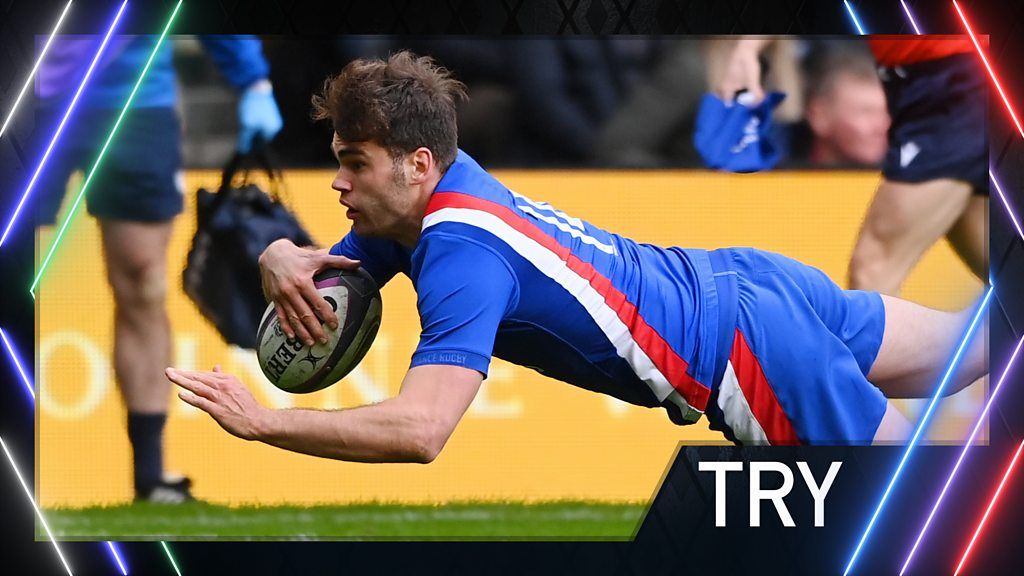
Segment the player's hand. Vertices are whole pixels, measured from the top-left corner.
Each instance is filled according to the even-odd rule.
[[[763,39],[739,39],[728,60],[724,74],[718,85],[714,87],[715,94],[725,102],[732,102],[738,92],[746,90],[752,97],[752,104],[759,103],[764,97],[764,91],[761,82],[761,66],[759,60],[760,49],[766,44]]]
[[[259,440],[260,432],[273,412],[258,403],[249,391],[235,376],[221,372],[218,366],[211,372],[178,370],[170,367],[165,369],[165,374],[170,381],[184,389],[177,394],[185,402],[208,413],[224,430],[237,437],[247,440]]]
[[[338,318],[329,303],[317,292],[312,278],[318,271],[328,268],[357,269],[360,263],[342,256],[330,255],[326,249],[318,250],[297,247],[286,238],[271,243],[259,258],[262,286],[266,298],[274,303],[277,316],[283,331],[290,338],[298,338],[310,347],[318,340],[326,344],[327,338],[322,326],[323,321],[333,330],[338,328]]]
[[[260,137],[265,142],[270,142],[282,128],[283,122],[279,109],[273,96],[272,87],[269,81],[264,79],[254,83],[244,91],[239,101],[238,110],[239,127],[238,150],[244,154],[250,151],[256,138]]]

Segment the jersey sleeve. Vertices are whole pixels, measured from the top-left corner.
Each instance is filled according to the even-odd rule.
[[[422,329],[419,344],[412,357],[411,367],[437,364],[461,366],[479,371],[486,376],[499,324],[508,312],[514,308],[518,299],[518,287],[516,277],[506,260],[492,248],[471,239],[434,233],[421,239],[422,258],[414,258],[412,276],[415,280]]]
[[[224,76],[234,87],[240,90],[261,79],[269,77],[269,65],[262,52],[262,43],[258,37],[249,35],[200,35],[199,40]]]
[[[390,240],[365,238],[359,236],[354,232],[350,232],[330,249],[330,254],[343,256],[361,261],[361,267],[372,276],[378,287],[382,287],[399,272],[409,274],[409,252],[396,242]]]

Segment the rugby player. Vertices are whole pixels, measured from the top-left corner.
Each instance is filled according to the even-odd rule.
[[[376,404],[338,411],[263,408],[234,376],[221,372],[166,370],[184,401],[207,412],[228,432],[242,438],[321,457],[368,462],[430,462],[437,457],[482,384],[493,355],[559,380],[641,406],[663,408],[672,421],[683,426],[706,416],[711,426],[738,444],[863,444],[901,441],[909,425],[886,398],[928,396],[965,327],[969,312],[945,313],[873,292],[842,290],[821,271],[780,255],[749,248],[705,250],[639,244],[509,190],[457,147],[455,109],[464,87],[429,59],[402,52],[385,60],[354,60],[313,99],[316,117],[331,120],[335,132],[331,146],[340,166],[333,183],[353,228],[330,250],[315,251],[278,240],[260,257],[264,291],[274,302],[285,333],[309,344],[325,337],[321,321],[334,328],[338,320],[313,287],[311,277],[323,267],[364,267],[382,286],[398,274],[408,275],[417,294],[422,333],[398,395]],[[955,392],[987,372],[983,347],[977,338],[948,388]]]

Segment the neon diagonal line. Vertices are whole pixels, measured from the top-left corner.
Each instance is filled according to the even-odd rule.
[[[25,370],[6,333],[1,327],[0,329],[0,336],[11,360],[15,367],[21,379],[34,402],[35,400],[34,386],[30,378]]]
[[[922,33],[918,26],[912,13],[910,9],[905,2],[905,0],[900,0],[901,6],[916,34],[920,35]]]
[[[995,492],[967,547],[964,552],[954,573],[954,576],[958,576],[966,561],[979,535],[995,505],[1022,452],[1024,448],[1024,440],[1022,440],[1006,470]]]
[[[64,129],[99,61],[106,49],[113,32],[121,18],[127,4],[127,0],[123,1],[115,17],[109,26],[102,42],[93,58],[72,99],[50,140],[44,153],[8,222],[4,231],[0,238],[0,247],[5,242],[11,232],[37,181]]]
[[[898,575],[903,576],[926,533],[935,515],[967,454],[973,445],[974,441],[994,402],[1024,343],[1024,336],[1019,341],[997,383],[986,403],[960,454],[928,516],[918,535],[916,540]]]
[[[61,562],[69,575],[73,576],[71,569],[60,548],[51,530],[42,513],[36,503],[29,488],[17,467],[15,461],[2,437],[0,437],[0,444],[11,465],[35,512],[49,537],[52,544]]]
[[[844,5],[851,19],[857,30],[860,35],[864,35],[866,32],[862,27],[852,6],[848,0],[844,0]]]
[[[965,15],[956,0],[953,0],[953,4],[974,46],[1002,100],[1013,122],[1022,138],[1024,138],[1024,130],[1011,104],[977,39]]]
[[[160,544],[161,544],[166,555],[173,568],[178,576],[183,576],[172,553],[167,543],[161,540]]]
[[[128,571],[114,542],[108,541],[104,544],[106,544],[110,552],[120,571],[123,576],[127,576]]]
[[[1006,210],[1014,226],[1023,241],[1024,239],[1024,231],[1021,226],[1020,222],[1014,211],[1010,205],[1007,198],[994,174],[990,168],[989,170],[989,175]]]
[[[844,571],[844,576],[848,575],[894,487],[919,440],[923,432],[926,428],[950,378],[965,350],[987,307],[993,293],[993,286],[989,285],[982,300],[967,330],[917,426],[915,431],[907,445],[902,457],[868,523]]]
[[[64,220],[45,257],[34,279],[29,291],[31,296],[35,299],[35,290],[38,285],[43,274],[47,268],[69,225],[84,197],[94,176],[105,155],[151,66],[182,4],[182,0],[178,0],[163,29],[129,96],[121,110],[96,159],[89,171],[76,198]]]
[[[51,45],[54,38],[61,26],[72,4],[73,0],[68,1],[51,31],[49,36],[32,69],[31,70],[17,96],[12,107],[0,128],[0,139],[8,127],[29,87],[30,87],[35,76]]]

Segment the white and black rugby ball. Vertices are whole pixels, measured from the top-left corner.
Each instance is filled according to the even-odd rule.
[[[314,276],[314,283],[319,293],[335,311],[339,323],[338,330],[331,330],[326,324],[322,325],[329,341],[324,344],[317,342],[311,347],[296,339],[289,339],[283,332],[273,304],[269,305],[262,318],[257,336],[257,357],[264,375],[279,389],[293,393],[307,393],[320,390],[337,382],[354,369],[366,354],[376,335],[381,322],[382,304],[378,287],[370,275],[361,268],[356,270],[329,269]]]

